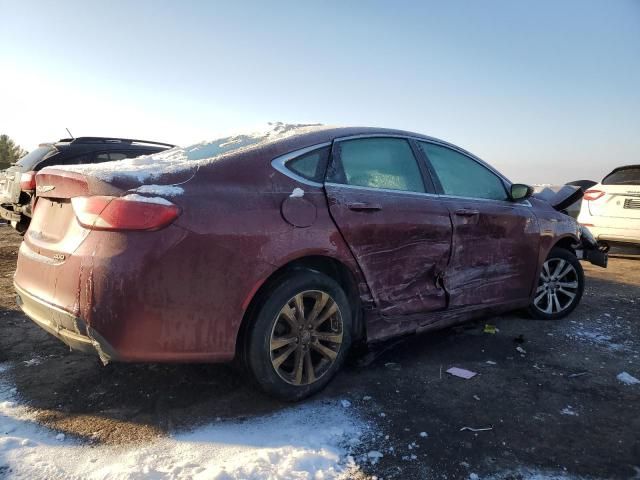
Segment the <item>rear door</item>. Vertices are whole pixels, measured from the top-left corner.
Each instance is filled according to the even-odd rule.
[[[457,150],[435,143],[419,141],[418,145],[427,158],[429,167],[444,205],[448,208],[453,223],[453,243],[451,260],[445,276],[445,285],[450,295],[450,308],[458,307],[501,304],[528,299],[536,275],[540,237],[539,226],[529,202],[513,202],[508,199],[504,181],[484,164]]]
[[[449,257],[452,231],[448,210],[435,195],[426,170],[417,160],[415,147],[408,139],[389,137],[369,137],[334,141],[332,160],[326,178],[325,187],[331,214],[363,272],[377,306],[383,315],[393,316],[444,309],[448,305],[441,279]]]

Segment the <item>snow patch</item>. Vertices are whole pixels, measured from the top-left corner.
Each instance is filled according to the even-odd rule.
[[[180,195],[184,193],[184,189],[181,187],[173,185],[143,185],[134,190],[135,193],[145,194],[149,195],[160,196],[167,196],[171,197]]]
[[[305,193],[303,189],[296,187],[292,192],[290,195],[290,198],[301,198],[303,197]]]
[[[274,122],[256,131],[241,133],[195,144],[188,147],[176,147],[154,154],[116,161],[93,164],[56,166],[50,167],[79,173],[91,176],[109,182],[118,177],[129,177],[144,182],[158,178],[165,174],[175,173],[199,167],[216,161],[229,154],[260,147],[275,141],[325,128],[319,124],[285,124],[281,122]]]
[[[121,447],[88,445],[37,425],[30,410],[14,403],[17,399],[9,393],[13,386],[7,383],[2,374],[10,367],[0,363],[0,420],[3,430],[11,433],[0,437],[0,456],[3,465],[11,469],[12,478],[116,479],[123,478],[248,480],[267,479],[351,479],[358,469],[350,453],[370,431],[370,427],[356,416],[354,409],[342,409],[339,402],[316,402],[290,408],[274,414],[241,421],[221,421],[189,432],[179,433],[143,445],[125,445]],[[368,461],[375,462],[379,457],[375,454]]]
[[[136,194],[129,194],[119,198],[120,200],[136,202],[149,203],[163,205],[167,206],[171,206],[174,204],[164,198],[160,197],[149,197]]]
[[[640,384],[640,380],[638,379],[626,372],[620,372],[622,373],[618,374],[616,378],[621,382],[627,385],[629,385]]]

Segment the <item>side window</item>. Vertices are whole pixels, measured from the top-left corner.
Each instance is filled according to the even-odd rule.
[[[128,158],[134,158],[144,154],[149,153],[144,151],[135,150],[133,151],[116,151],[96,153],[94,157],[94,163],[100,163],[110,161],[115,161],[122,160]]]
[[[417,161],[407,140],[396,138],[370,138],[342,141],[337,145],[339,162],[332,170],[329,180],[337,183],[374,188],[380,188],[405,191],[425,192],[425,188]]]
[[[309,180],[321,183],[324,181],[325,172],[329,157],[330,147],[325,147],[305,154],[287,162],[285,167],[298,175]]]
[[[507,192],[501,179],[491,171],[479,163],[465,155],[446,147],[425,142],[417,142],[426,154],[442,186],[444,194],[467,197],[500,200],[507,200]]]
[[[65,158],[60,155],[55,155],[55,156],[48,158],[40,163],[35,167],[35,170],[38,171],[46,167],[61,165],[66,165],[83,164],[89,162],[89,155],[81,155],[74,157],[69,157]]]
[[[104,153],[99,153],[95,154],[94,159],[94,163],[98,163],[110,161],[109,153],[107,152],[102,152]]]

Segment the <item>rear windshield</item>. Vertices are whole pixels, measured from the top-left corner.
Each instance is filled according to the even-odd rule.
[[[56,151],[55,147],[49,146],[41,146],[29,153],[18,161],[17,164],[22,167],[24,171],[33,170],[34,166],[37,164],[50,153]]]
[[[640,185],[640,166],[635,166],[633,167],[625,168],[614,172],[608,175],[602,182],[603,185]]]

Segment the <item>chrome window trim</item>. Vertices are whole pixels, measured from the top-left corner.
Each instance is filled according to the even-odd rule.
[[[303,155],[319,149],[331,146],[331,141],[314,145],[293,151],[275,158],[270,162],[273,168],[286,176],[299,182],[308,185],[318,187],[322,187],[323,183],[313,181],[301,176],[290,170],[286,167],[286,163]]]
[[[356,185],[344,184],[332,182],[326,182],[325,185],[327,186],[347,188],[351,189],[368,191],[379,192],[393,193],[406,194],[438,198],[440,196],[432,193],[422,192],[417,192],[409,190],[399,190],[383,188],[369,187]]]
[[[500,200],[458,196],[448,195],[442,195],[424,192],[417,192],[405,190],[398,190],[382,188],[360,186],[356,185],[343,184],[332,182],[325,182],[326,186],[346,188],[350,189],[368,191],[415,195],[441,199],[456,199],[478,201],[497,203],[504,206],[515,206],[532,207],[531,203],[527,200],[523,202],[515,202],[507,200]]]

